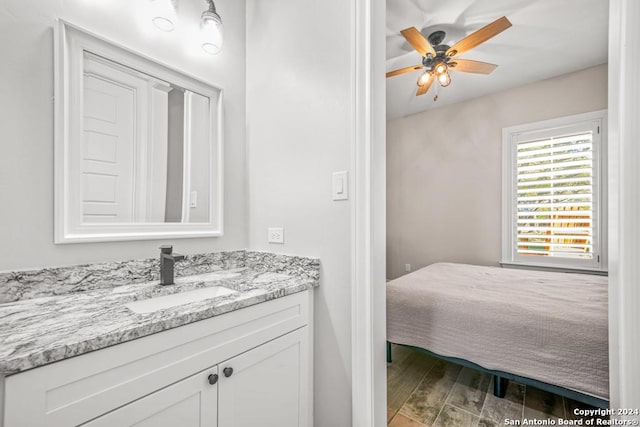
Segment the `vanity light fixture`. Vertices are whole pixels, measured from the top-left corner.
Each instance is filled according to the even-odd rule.
[[[175,23],[177,19],[176,4],[176,0],[150,0],[151,8],[151,19],[155,27],[162,31],[167,32],[173,31],[175,27]]]
[[[201,46],[206,53],[213,55],[219,53],[222,47],[223,39],[223,28],[220,15],[218,14],[213,0],[206,0],[208,4],[208,9],[203,12],[201,16],[200,30],[202,39]]]

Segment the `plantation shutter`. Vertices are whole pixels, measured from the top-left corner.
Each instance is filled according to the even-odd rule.
[[[596,178],[594,138],[599,131],[599,126],[587,128],[573,133],[541,137],[529,135],[518,138],[515,143],[516,170],[515,201],[515,241],[514,247],[517,257],[548,257],[599,261],[594,250],[597,226],[598,187]]]

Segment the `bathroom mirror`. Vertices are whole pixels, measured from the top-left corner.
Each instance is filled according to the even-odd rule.
[[[55,109],[56,115],[55,159],[56,243],[90,242],[185,237],[214,236],[222,234],[222,123],[221,116],[222,90],[90,33],[60,20],[56,33],[56,65]]]

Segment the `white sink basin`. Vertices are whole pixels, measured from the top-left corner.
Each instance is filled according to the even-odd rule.
[[[170,308],[176,306],[195,302],[226,295],[238,292],[221,286],[213,286],[211,287],[203,288],[152,298],[137,301],[126,304],[127,308],[136,313],[150,313],[158,310]]]

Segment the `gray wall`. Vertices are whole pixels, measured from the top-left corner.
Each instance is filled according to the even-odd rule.
[[[180,27],[170,34],[147,30],[148,20],[142,9],[146,1],[113,0],[106,2],[79,0],[35,0],[27,2],[20,0],[4,0],[0,6],[0,55],[2,62],[0,69],[0,142],[2,149],[0,160],[0,270],[66,265],[156,256],[159,243],[174,243],[176,251],[186,253],[244,248],[247,244],[246,224],[245,155],[245,2],[237,0],[218,0],[216,5],[225,22],[225,45],[220,56],[202,54],[187,30],[197,27],[200,14],[206,7],[205,2],[180,2]],[[57,245],[53,243],[53,27],[58,17],[87,29],[202,79],[225,90],[224,123],[225,136],[224,163],[225,236],[219,238]]]
[[[250,224],[249,242],[252,249],[318,256],[321,260],[321,285],[315,292],[314,323],[315,400],[314,404],[315,426],[351,426],[351,350],[350,223],[351,201],[331,201],[331,174],[335,171],[348,170],[350,166],[351,128],[351,27],[352,23],[351,2],[340,0],[314,1],[286,0],[247,0],[247,121]],[[267,244],[267,228],[271,226],[284,226],[285,245]]]
[[[501,252],[501,133],[503,127],[538,121],[607,108],[607,64],[595,67],[452,105],[389,121],[387,125],[387,278],[396,278],[404,273],[404,264],[411,264],[413,270],[440,261],[447,261],[486,265],[498,265]]]

